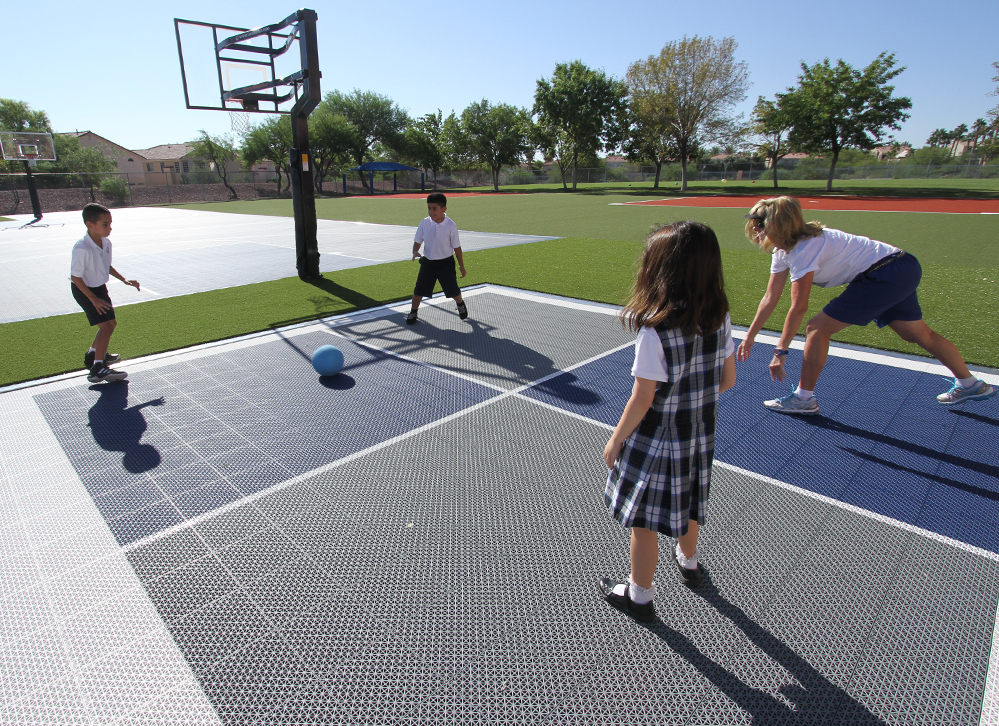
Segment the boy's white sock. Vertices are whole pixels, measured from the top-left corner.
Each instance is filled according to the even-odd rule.
[[[678,542],[676,545],[676,553],[678,564],[686,569],[697,569],[698,565],[698,554],[695,550],[693,557],[687,558],[683,553]]]
[[[795,389],[795,394],[799,399],[803,400],[807,400],[813,397],[815,391],[811,390],[804,390],[800,385]]]
[[[623,597],[627,593],[629,598],[637,604],[645,604],[653,600],[656,594],[657,590],[655,582],[653,582],[650,588],[643,588],[632,580],[630,576],[628,584],[619,584],[615,586],[613,590],[614,594]]]
[[[974,377],[969,377],[971,378],[957,379],[963,388],[970,388],[974,386],[978,381],[978,379]]]
[[[91,353],[96,354],[96,348],[92,347],[90,347],[88,351],[88,353]]]

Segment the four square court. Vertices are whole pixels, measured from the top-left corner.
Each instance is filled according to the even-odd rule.
[[[933,362],[836,347],[823,376],[819,417],[785,417],[763,410],[762,400],[784,394],[759,357],[738,366],[738,385],[721,398],[713,489],[700,549],[709,577],[696,591],[681,585],[662,538],[656,623],[640,624],[607,606],[595,589],[599,576],[628,577],[628,532],[611,520],[601,498],[607,471],[600,453],[630,394],[632,341],[609,306],[484,285],[466,291],[471,317],[461,322],[450,300],[426,301],[416,326],[404,324],[408,303],[125,363],[128,383],[88,385],[82,373],[0,392],[0,698],[0,722],[31,724],[503,724],[997,724],[995,629],[999,587],[999,405],[994,401],[948,409],[933,400],[947,385]],[[347,365],[336,377],[317,377],[308,358],[323,343],[340,347]]]

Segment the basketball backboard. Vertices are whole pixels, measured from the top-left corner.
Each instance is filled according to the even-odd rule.
[[[186,104],[188,109],[237,111],[248,113],[270,113],[287,114],[300,95],[303,82],[309,75],[301,51],[300,11],[281,22],[253,29],[179,19],[174,20]]]
[[[56,161],[56,155],[52,135],[48,133],[32,132],[0,132],[0,149],[2,149],[2,159],[9,161],[16,160],[32,162],[43,161]]]

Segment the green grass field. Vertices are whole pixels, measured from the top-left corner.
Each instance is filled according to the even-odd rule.
[[[448,211],[462,229],[557,236],[561,239],[467,253],[465,286],[486,282],[615,304],[626,299],[645,235],[652,225],[691,217],[712,225],[723,247],[727,291],[735,324],[749,325],[766,283],[770,258],[747,243],[743,233],[743,209],[608,206],[635,196],[605,193],[516,195],[453,198]],[[329,273],[317,283],[304,283],[296,277],[120,307],[114,348],[130,358],[269,329],[409,298],[415,277],[414,263],[400,262]],[[995,216],[858,212],[816,212],[810,216],[833,226],[895,244],[917,255],[925,268],[919,297],[928,323],[956,343],[970,363],[999,367],[999,345],[991,327],[999,308],[999,221]],[[0,364],[0,386],[78,369],[80,355],[93,337],[82,313],[0,325],[6,350],[43,350],[48,352],[29,367],[7,355]],[[347,198],[317,199],[319,217],[376,223],[414,225],[427,213],[423,200]],[[920,355],[920,349],[902,342],[892,332],[871,327],[848,329],[836,337],[839,341]],[[188,208],[246,214],[292,216],[290,199],[193,205]],[[813,288],[810,309],[816,312],[839,291]],[[767,328],[780,329],[791,296],[787,293]]]

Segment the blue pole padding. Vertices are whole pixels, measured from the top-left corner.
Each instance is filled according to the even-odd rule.
[[[425,172],[421,172],[421,192],[425,192]]]
[[[372,170],[370,173],[369,171],[369,191],[373,196],[374,192],[373,181],[374,173]]]
[[[397,174],[393,172],[393,191],[397,191]]]
[[[343,192],[346,196],[347,192],[347,186],[346,173],[342,174],[343,190]]]

